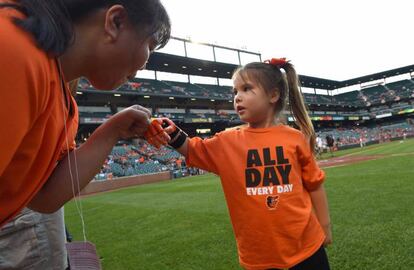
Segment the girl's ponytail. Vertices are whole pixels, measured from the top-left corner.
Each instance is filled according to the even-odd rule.
[[[69,88],[72,95],[72,96],[76,96],[77,92],[80,79],[79,78],[69,82]]]
[[[288,86],[289,105],[293,116],[294,116],[295,122],[298,126],[304,135],[308,138],[310,143],[311,151],[314,152],[315,148],[316,141],[316,137],[313,125],[308,115],[306,106],[300,89],[298,76],[292,64],[288,62],[281,67],[285,70]]]

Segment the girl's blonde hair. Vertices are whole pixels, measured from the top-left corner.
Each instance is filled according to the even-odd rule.
[[[239,68],[234,72],[233,77],[239,76],[244,81],[251,81],[263,88],[268,94],[272,94],[273,91],[277,91],[279,98],[275,106],[275,115],[279,115],[285,108],[288,99],[290,110],[294,118],[296,124],[304,135],[309,139],[311,150],[314,151],[316,142],[316,137],[313,125],[308,115],[307,110],[300,87],[298,76],[292,64],[288,62],[281,65],[273,65],[268,63],[254,62]]]
[[[76,79],[69,82],[69,88],[72,95],[72,96],[76,96],[77,91],[80,79]]]

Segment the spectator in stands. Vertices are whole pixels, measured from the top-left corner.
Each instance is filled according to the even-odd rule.
[[[341,145],[341,138],[339,137],[337,137],[335,144],[335,150],[338,150]]]
[[[142,155],[139,159],[139,163],[141,164],[144,163],[145,159]]]
[[[180,158],[176,159],[176,161],[177,169],[181,169],[182,165],[182,160],[183,159]]]
[[[129,165],[127,166],[126,175],[129,176],[134,175],[134,170],[131,165]]]
[[[144,68],[150,54],[153,50],[166,44],[170,35],[170,24],[168,16],[162,4],[157,0],[145,0],[139,1],[125,0],[120,4],[110,4],[106,1],[93,1],[86,4],[82,1],[68,0],[22,0],[10,1],[0,0],[0,82],[5,91],[0,91],[0,114],[2,125],[7,126],[0,134],[0,148],[2,152],[0,159],[0,228],[27,205],[34,210],[47,213],[54,212],[74,196],[69,171],[75,171],[75,166],[79,164],[79,182],[75,180],[76,190],[80,190],[88,184],[97,172],[113,146],[119,139],[135,137],[143,134],[147,128],[150,115],[149,111],[137,105],[120,112],[112,117],[99,127],[83,145],[76,150],[73,143],[77,128],[77,105],[67,87],[67,82],[82,76],[86,77],[96,89],[112,89],[121,85],[129,78],[134,77],[137,70]],[[63,159],[58,162],[61,152],[65,153]]]

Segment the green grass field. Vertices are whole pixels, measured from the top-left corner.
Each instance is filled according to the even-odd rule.
[[[239,269],[235,243],[219,179],[212,174],[135,187],[89,197],[82,200],[83,209],[88,239],[96,244],[104,269],[155,269],[198,270],[202,269],[223,270]],[[334,155],[387,155],[382,158],[334,168],[325,169],[327,174],[326,187],[329,199],[334,238],[334,244],[327,249],[332,269],[343,270],[366,270],[414,269],[414,154],[414,139],[401,143],[397,142],[338,152]],[[82,240],[80,217],[72,201],[65,208],[67,227],[77,240]]]

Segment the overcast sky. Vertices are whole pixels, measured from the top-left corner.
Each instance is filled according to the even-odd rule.
[[[185,38],[189,37],[193,40],[255,51],[262,53],[263,59],[284,56],[291,60],[300,74],[338,80],[342,80],[412,64],[414,64],[414,0],[346,0],[341,1],[333,0],[229,0],[162,0],[170,15],[172,22],[172,31],[174,36]]]

